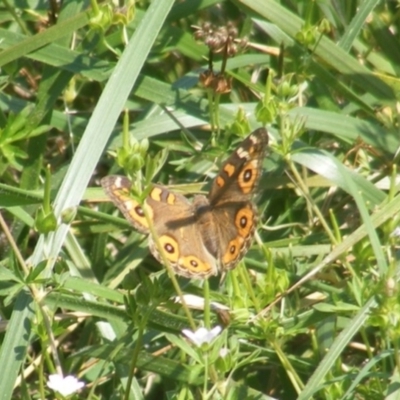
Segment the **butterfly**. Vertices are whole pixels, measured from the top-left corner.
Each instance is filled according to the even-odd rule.
[[[268,134],[266,129],[260,127],[243,140],[236,149],[224,162],[213,182],[207,196],[197,194],[191,202],[183,195],[170,191],[165,185],[153,184],[145,201],[149,215],[149,221],[145,216],[142,205],[130,195],[131,181],[125,176],[107,176],[100,181],[105,192],[135,229],[144,234],[149,233],[149,222],[153,227],[166,258],[175,272],[179,275],[189,278],[206,278],[217,273],[234,268],[243,257],[251,245],[255,232],[258,217],[256,207],[252,200],[262,173],[262,165],[268,143]],[[149,239],[149,249],[157,260],[163,263],[163,259],[151,233]]]

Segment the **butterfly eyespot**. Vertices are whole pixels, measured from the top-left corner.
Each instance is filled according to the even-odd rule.
[[[255,223],[255,217],[253,209],[250,207],[244,207],[238,211],[235,217],[235,223],[236,227],[238,230],[239,235],[244,238],[248,238],[252,233]]]
[[[190,255],[191,256],[181,257],[179,260],[179,265],[187,271],[197,274],[208,274],[211,269],[211,267],[209,263],[202,260],[194,256]]]
[[[164,245],[164,246],[165,252],[166,250],[169,254],[173,254],[175,252],[175,248],[170,244],[168,243]]]
[[[178,244],[175,239],[174,240],[171,236],[165,235],[159,238],[160,243],[165,252],[165,254],[167,258],[170,262],[176,263],[179,258],[179,249]]]
[[[236,238],[230,241],[227,247],[227,249],[223,257],[222,258],[222,262],[224,265],[228,265],[235,261],[238,257],[240,253],[241,248],[244,242],[243,238],[239,237],[236,237]]]
[[[252,169],[248,169],[244,171],[243,175],[243,179],[246,183],[247,182],[251,181],[252,177],[253,174],[251,173],[253,172]]]
[[[199,265],[197,261],[193,259],[192,260],[191,258],[190,263],[194,268],[197,268]]]
[[[258,162],[257,160],[253,160],[248,162],[243,170],[240,174],[238,178],[238,183],[243,193],[247,194],[251,192],[255,185],[257,180],[258,172]]]
[[[136,206],[134,209],[138,216],[139,215],[140,217],[144,217],[144,215],[145,215],[143,210],[140,206]]]

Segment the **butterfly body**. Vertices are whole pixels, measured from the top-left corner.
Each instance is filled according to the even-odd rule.
[[[149,214],[149,218],[165,256],[177,274],[190,278],[206,278],[221,271],[234,268],[247,251],[254,236],[257,220],[257,210],[252,201],[262,170],[262,164],[268,141],[268,135],[265,129],[259,128],[247,137],[223,164],[213,183],[208,196],[196,195],[191,202],[183,195],[172,192],[166,187],[158,184],[153,185],[145,201]],[[105,191],[131,224],[140,232],[146,234],[150,233],[149,224],[140,205],[130,194],[131,183],[128,178],[120,176],[109,176],[102,179],[102,185]],[[150,234],[149,246],[153,255],[163,264],[163,258],[158,249],[157,240]]]

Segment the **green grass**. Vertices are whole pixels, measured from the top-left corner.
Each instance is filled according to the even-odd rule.
[[[36,2],[21,3],[11,0],[0,5],[0,192],[0,300],[0,364],[7,373],[0,374],[0,400],[62,398],[47,387],[48,376],[56,372],[73,375],[87,385],[73,398],[92,399],[393,399],[398,397],[400,318],[398,283],[398,236],[392,235],[399,223],[400,199],[398,192],[399,126],[398,117],[399,27],[396,1],[300,1],[244,0],[226,1],[202,0],[138,2],[129,19],[104,2],[96,12],[77,2],[65,2],[54,23],[48,21],[48,10]],[[221,163],[247,133],[266,123],[271,141],[257,198],[260,217],[257,239],[239,267],[207,282],[168,276],[167,270],[150,255],[146,238],[133,230],[107,198],[98,184],[103,176],[116,173],[134,176],[136,185],[146,188],[151,181],[166,184],[188,196],[206,190]],[[207,68],[208,48],[193,37],[193,27],[208,21],[222,27],[231,21],[248,40],[247,48],[228,60],[226,72],[232,79],[232,91],[214,100],[198,82],[200,68]],[[225,328],[211,343],[196,347],[181,330],[218,326]],[[205,309],[187,309],[178,301],[179,293],[205,297]],[[221,55],[215,57],[214,70],[221,68]],[[206,307],[218,302],[225,308]]]

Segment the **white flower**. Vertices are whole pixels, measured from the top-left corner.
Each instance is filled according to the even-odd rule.
[[[219,355],[221,358],[225,358],[230,352],[228,348],[224,347],[219,350]]]
[[[400,227],[396,227],[390,235],[392,237],[400,237]]]
[[[182,333],[188,337],[193,343],[199,347],[204,343],[210,343],[214,338],[218,336],[222,329],[220,326],[217,326],[210,330],[209,330],[203,327],[199,328],[197,331],[193,332],[191,330],[185,329],[182,330]]]
[[[84,387],[84,382],[78,381],[74,376],[70,375],[64,377],[59,374],[53,374],[49,376],[49,380],[48,378],[47,386],[51,389],[58,392],[64,396],[68,396],[76,392],[80,389]]]

